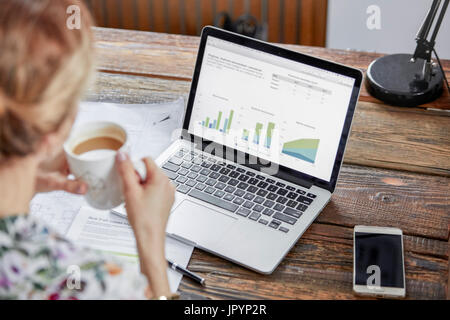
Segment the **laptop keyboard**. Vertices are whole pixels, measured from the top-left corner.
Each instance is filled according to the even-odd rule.
[[[303,213],[314,200],[316,195],[300,188],[291,186],[233,164],[228,164],[221,159],[202,152],[189,150],[181,147],[168,161],[163,164],[162,169],[176,186],[178,192],[185,194],[266,226],[288,234],[290,228],[296,223]]]

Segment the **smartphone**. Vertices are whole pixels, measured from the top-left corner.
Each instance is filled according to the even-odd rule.
[[[354,231],[354,260],[353,289],[356,294],[369,296],[401,298],[405,296],[405,280],[402,229],[394,228],[363,226],[355,226]]]

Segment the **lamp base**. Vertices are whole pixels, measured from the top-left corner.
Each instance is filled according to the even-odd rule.
[[[413,55],[405,54],[394,54],[379,58],[371,63],[367,71],[366,87],[371,95],[380,100],[392,105],[407,107],[413,107],[433,101],[441,95],[443,90],[443,76],[440,68],[432,67],[431,73],[432,75],[430,81],[418,80],[422,74],[424,60],[420,59],[414,63],[409,62]]]

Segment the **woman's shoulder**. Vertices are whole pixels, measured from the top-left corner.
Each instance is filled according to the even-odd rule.
[[[28,299],[33,298],[42,299],[123,298],[144,298],[144,293],[146,286],[146,281],[139,271],[138,265],[126,263],[111,255],[77,246],[56,232],[45,223],[34,217],[25,215],[0,219],[0,298]]]

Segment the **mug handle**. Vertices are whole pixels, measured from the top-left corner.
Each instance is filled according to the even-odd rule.
[[[143,161],[141,160],[137,160],[139,161],[134,161],[133,164],[136,171],[139,175],[142,181],[146,180],[147,176],[147,172],[146,167]]]
[[[142,180],[146,180],[147,176],[147,172],[146,167],[143,161],[141,160],[137,160],[139,161],[134,161],[133,164],[135,170],[139,175],[141,179]],[[125,205],[122,203],[121,205],[115,208],[111,209],[111,213],[115,214],[115,215],[123,218],[127,218],[126,209],[125,210]]]

